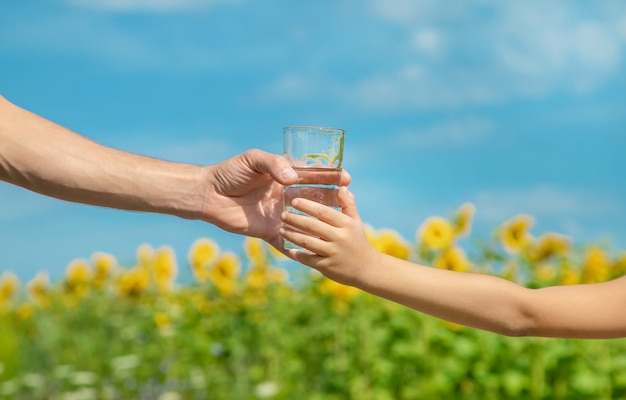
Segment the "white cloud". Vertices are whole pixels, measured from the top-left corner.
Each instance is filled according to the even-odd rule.
[[[83,8],[114,12],[158,12],[181,11],[185,11],[201,9],[224,3],[237,3],[242,0],[66,0],[67,4]]]
[[[540,219],[544,217],[554,217],[567,222],[582,216],[609,216],[623,213],[624,207],[619,201],[613,200],[610,196],[597,193],[591,193],[571,191],[548,185],[542,185],[525,189],[491,190],[480,192],[476,195],[474,201],[478,211],[477,218],[492,224],[502,222],[514,216],[522,213],[532,215]]]
[[[484,140],[494,129],[491,121],[478,118],[466,118],[468,119],[453,120],[447,121],[420,129],[404,131],[396,135],[395,140],[401,147],[407,149],[458,146],[463,146]]]
[[[374,14],[380,18],[399,23],[410,23],[418,19],[424,19],[433,14],[435,10],[442,5],[434,0],[374,0],[370,2],[370,8]],[[446,4],[446,9],[450,5]]]
[[[580,92],[594,90],[616,75],[623,63],[626,5],[616,1],[607,6],[594,3],[574,4],[567,2],[506,2],[480,1],[439,3],[428,0],[371,0],[370,5],[371,12],[380,20],[395,24],[406,37],[406,54],[414,54],[413,58],[398,54],[386,56],[400,60],[396,68],[362,77],[352,90],[357,94],[354,98],[360,105],[372,110],[440,108],[471,104],[491,103],[514,98],[535,97],[561,92]],[[443,58],[427,59],[419,55],[445,54]],[[415,65],[419,65],[419,74],[407,75],[401,72],[408,70],[416,71]]]
[[[105,65],[126,70],[173,71],[178,72],[203,71],[224,65],[227,60],[219,54],[217,49],[208,46],[203,42],[204,38],[197,36],[189,37],[182,40],[174,33],[166,30],[145,28],[139,29],[131,25],[117,23],[113,17],[100,13],[90,13],[75,9],[59,12],[51,16],[32,15],[30,24],[26,24],[16,19],[0,25],[0,35],[4,40],[0,42],[0,50],[21,54],[26,53],[35,53],[39,55],[78,55],[83,59],[94,59]]]
[[[436,70],[426,65],[413,63],[404,66],[397,70],[375,76],[366,77],[354,85],[345,96],[350,98],[352,103],[369,110],[378,111],[383,111],[402,109],[426,109],[456,107],[466,104],[487,103],[499,101],[504,95],[501,87],[497,81],[490,81],[485,77],[483,72],[456,70]]]
[[[290,73],[279,78],[267,87],[264,96],[279,99],[301,101],[313,98],[323,94],[321,89],[324,85],[321,83],[320,78],[294,73]]]
[[[411,41],[415,49],[422,53],[429,55],[436,55],[442,51],[442,46],[443,46],[441,33],[438,30],[430,28],[425,28],[417,31],[413,33]]]
[[[257,97],[260,101],[265,102],[269,101],[282,103],[285,102],[294,102],[303,103],[322,100],[332,104],[341,103],[347,104],[351,102],[354,95],[346,85],[328,76],[297,71],[291,71],[279,77],[262,88],[258,91]]]
[[[549,92],[557,90],[588,90],[598,85],[618,69],[621,61],[620,55],[622,44],[617,33],[617,20],[609,16],[600,22],[565,8],[551,4],[533,8],[513,3],[503,11],[501,20],[493,26],[494,33],[493,49],[499,63],[499,67],[513,79],[512,91],[522,93],[532,90],[536,92]]]

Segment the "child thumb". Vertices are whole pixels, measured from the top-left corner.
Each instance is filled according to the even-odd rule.
[[[356,220],[360,220],[360,218],[357,207],[355,201],[354,195],[350,192],[346,186],[342,186],[339,190],[339,199],[340,205],[342,209],[343,214],[347,215]]]

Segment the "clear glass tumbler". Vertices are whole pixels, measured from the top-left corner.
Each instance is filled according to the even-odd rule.
[[[312,126],[288,126],[283,129],[284,149],[284,154],[299,176],[296,184],[285,187],[284,192],[285,211],[298,212],[291,207],[291,201],[295,198],[306,198],[326,205],[341,211],[338,199],[338,193],[341,177],[345,138],[345,131],[341,129]],[[290,242],[286,241],[284,247],[287,249],[300,248]]]

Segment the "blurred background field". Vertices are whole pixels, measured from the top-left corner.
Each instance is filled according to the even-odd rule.
[[[52,283],[45,271],[23,283],[10,271],[0,277],[0,398],[13,399],[295,399],[413,399],[436,398],[475,399],[614,399],[626,396],[626,340],[567,340],[536,338],[509,338],[444,322],[329,280],[304,268],[291,275],[283,266],[284,256],[257,239],[247,239],[239,253],[222,250],[216,241],[202,237],[190,245],[185,265],[178,265],[172,248],[141,245],[132,264],[120,265],[112,254],[96,253],[89,259],[76,259],[68,265],[63,279]],[[519,215],[502,223],[487,239],[469,237],[475,207],[467,202],[449,217],[430,216],[420,225],[415,238],[404,238],[393,230],[367,228],[371,245],[388,254],[445,269],[497,275],[529,287],[600,282],[622,275],[626,269],[626,252],[611,253],[599,245],[575,243],[566,236],[550,232],[535,236],[532,216]],[[178,283],[179,267],[190,270],[194,282]],[[459,245],[469,241],[473,250],[470,257]]]

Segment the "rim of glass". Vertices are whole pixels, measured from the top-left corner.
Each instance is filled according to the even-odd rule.
[[[344,134],[345,134],[345,130],[340,128],[326,127],[319,126],[299,125],[295,125],[293,126],[286,126],[282,129],[285,131],[290,130],[313,130],[333,132],[340,132]]]

